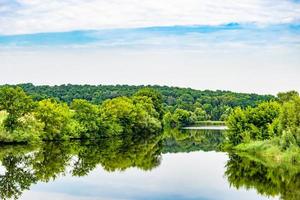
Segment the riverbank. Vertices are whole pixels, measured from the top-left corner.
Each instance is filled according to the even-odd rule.
[[[235,151],[248,154],[261,160],[266,163],[268,163],[274,165],[287,165],[285,164],[299,165],[300,163],[300,150],[299,146],[295,145],[290,145],[288,148],[284,149],[280,146],[280,142],[283,142],[278,138],[274,138],[274,139],[262,141],[255,141],[247,143],[240,144],[234,148]]]

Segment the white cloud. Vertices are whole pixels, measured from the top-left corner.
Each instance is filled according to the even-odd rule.
[[[49,32],[92,29],[135,27],[177,25],[215,25],[233,22],[246,23],[268,24],[289,23],[298,22],[300,19],[300,4],[294,1],[284,0],[179,0],[97,0],[22,0],[14,1],[0,0],[0,34],[16,34],[42,32]],[[16,3],[20,6],[9,6],[12,2]],[[1,8],[7,11],[1,14]],[[11,8],[8,13],[7,8]]]

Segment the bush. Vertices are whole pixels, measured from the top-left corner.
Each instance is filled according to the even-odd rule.
[[[226,124],[229,129],[227,132],[227,136],[228,142],[234,146],[244,142],[248,142],[251,140],[266,140],[272,138],[278,134],[278,118],[280,114],[280,104],[276,102],[265,102],[260,104],[254,108],[249,107],[243,111],[241,108],[237,108],[231,113],[227,119]]]

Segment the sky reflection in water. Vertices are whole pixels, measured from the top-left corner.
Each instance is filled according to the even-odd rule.
[[[251,189],[247,190],[242,187],[238,190],[234,186],[239,186],[240,180],[247,180],[249,173],[239,179],[239,173],[249,170],[248,161],[222,152],[213,151],[222,140],[220,131],[205,131],[194,130],[183,133],[177,131],[169,132],[167,137],[159,135],[147,138],[119,138],[101,141],[98,143],[88,142],[60,144],[51,143],[36,147],[21,146],[5,147],[0,148],[0,159],[2,165],[0,169],[0,186],[2,198],[17,197],[22,200],[35,200],[39,199],[48,200],[78,200],[123,199],[167,199],[177,200],[186,199],[191,200],[198,199],[202,200],[215,199],[269,199],[258,194],[255,185],[259,177],[255,174],[250,177],[249,184]],[[236,161],[245,164],[240,167]],[[252,167],[256,168],[255,164],[251,163]],[[228,183],[228,176],[232,182]],[[263,166],[257,165],[261,170]],[[268,179],[265,186],[268,187]]]

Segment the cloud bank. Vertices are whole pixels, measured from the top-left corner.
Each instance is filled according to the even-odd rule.
[[[300,19],[300,6],[299,1],[291,0],[186,0],[123,0],[121,1],[111,0],[10,0],[0,0],[0,34],[4,35],[36,33],[45,32],[57,32],[77,30],[103,29],[112,28],[131,28],[155,26],[192,25],[210,25],[212,26],[234,22],[239,23],[254,23],[261,26],[275,24],[297,23]]]

